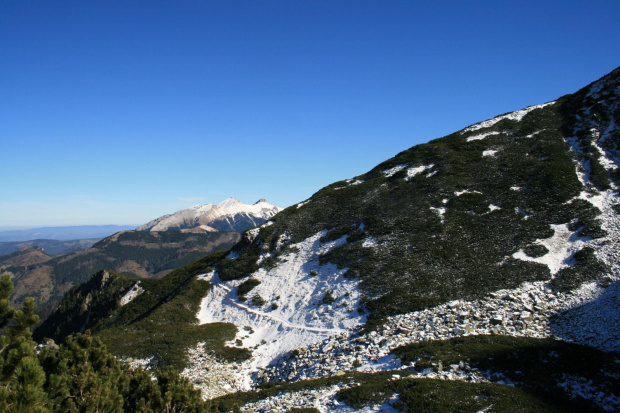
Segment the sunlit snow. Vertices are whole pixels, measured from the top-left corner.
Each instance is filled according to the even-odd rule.
[[[398,165],[394,167],[383,171],[383,175],[386,177],[390,177],[392,176],[398,172],[404,169],[408,165],[402,164],[404,165]]]
[[[267,364],[279,355],[296,348],[320,341],[332,335],[353,330],[366,321],[365,317],[357,311],[360,306],[359,280],[343,277],[348,268],[339,269],[333,264],[319,265],[319,256],[346,242],[346,236],[327,243],[321,243],[320,239],[327,231],[322,231],[303,241],[289,246],[296,252],[280,255],[278,265],[270,270],[260,269],[251,276],[262,282],[248,293],[248,301],[242,303],[237,297],[236,288],[243,280],[224,282],[214,273],[202,276],[212,284],[212,289],[202,300],[197,317],[201,324],[217,322],[231,322],[239,326],[247,326],[248,333],[241,338],[243,347],[254,348],[252,361],[248,368],[252,371]],[[249,303],[256,293],[267,303],[259,308]],[[321,303],[322,299],[329,292],[336,300],[332,303]]]
[[[519,260],[536,262],[542,264],[547,265],[552,275],[556,274],[561,268],[570,266],[570,259],[574,253],[583,247],[588,238],[579,237],[577,233],[568,229],[568,224],[553,224],[549,226],[554,230],[554,235],[549,238],[536,240],[535,243],[545,246],[550,251],[542,257],[535,258],[528,256],[522,249],[512,255]]]
[[[534,110],[539,109],[544,107],[555,103],[555,100],[547,103],[539,105],[530,106],[524,109],[520,110],[496,117],[492,119],[481,122],[468,127],[462,131],[464,133],[474,131],[484,128],[490,127],[502,120],[507,119],[515,121],[519,121],[528,113]]]
[[[429,164],[427,165],[423,165],[407,169],[407,177],[404,179],[408,180],[421,173],[434,167],[434,164]]]
[[[145,291],[144,288],[139,285],[139,282],[138,282],[132,286],[120,299],[119,302],[119,306],[123,306],[129,303],[130,302]]]

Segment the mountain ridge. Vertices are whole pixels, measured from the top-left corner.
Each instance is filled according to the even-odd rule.
[[[215,231],[219,230],[230,231],[236,231],[261,224],[282,209],[271,204],[263,198],[251,205],[242,203],[234,197],[230,197],[217,204],[212,203],[197,205],[162,216],[136,228],[137,231],[159,231],[171,229],[181,230],[185,229],[200,228],[206,231]]]
[[[129,325],[112,312],[109,320],[115,327],[97,332],[117,356],[132,357],[137,364],[156,366],[171,356],[157,347],[146,348],[152,330],[178,332],[181,312],[193,330],[175,334],[175,363],[181,363],[178,352],[186,355],[184,372],[208,399],[235,391],[281,386],[280,381],[294,382],[279,398],[266,396],[245,409],[268,412],[274,406],[320,406],[329,412],[337,407],[335,393],[352,406],[368,404],[380,409],[411,403],[410,376],[425,384],[443,377],[443,392],[464,385],[472,399],[481,397],[476,383],[511,384],[560,410],[582,403],[593,411],[620,409],[616,388],[609,378],[617,376],[615,362],[608,361],[593,371],[581,365],[575,354],[618,359],[620,306],[616,303],[620,292],[620,211],[618,162],[620,151],[620,68],[575,93],[475,124],[449,135],[406,150],[361,175],[328,185],[303,202],[287,208],[259,227],[247,230],[231,251],[212,254],[176,271],[184,283],[169,283],[170,298]],[[499,344],[514,360],[533,349],[551,370],[543,380],[528,374],[525,383],[518,381],[523,368],[511,363],[509,371],[490,360]],[[239,327],[223,348],[213,344],[195,328],[234,325]],[[475,357],[447,356],[439,350],[472,339],[482,352]],[[331,384],[313,390],[309,400],[293,388],[295,383],[311,386],[310,378]],[[136,311],[149,297],[144,294],[123,306],[118,315]],[[248,352],[233,365],[218,356],[235,350]],[[427,348],[408,359],[402,355],[421,346]],[[229,399],[242,404],[249,400],[233,393]],[[498,344],[496,336],[515,338]]]

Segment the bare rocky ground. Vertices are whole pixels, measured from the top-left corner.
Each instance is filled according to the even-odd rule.
[[[607,351],[618,351],[620,347],[620,333],[618,324],[609,321],[620,318],[620,252],[620,221],[611,208],[617,201],[616,194],[610,191],[597,201],[602,208],[603,227],[609,235],[605,238],[585,242],[596,248],[598,258],[612,270],[603,279],[585,284],[575,291],[561,292],[554,290],[549,282],[526,283],[517,289],[496,291],[482,299],[469,301],[453,301],[433,308],[390,317],[381,328],[361,336],[355,331],[334,335],[324,340],[295,350],[280,356],[265,368],[252,368],[252,360],[238,365],[223,365],[199,347],[190,351],[191,366],[182,373],[202,389],[204,398],[211,398],[232,392],[251,388],[260,383],[276,381],[291,382],[341,374],[353,370],[368,372],[387,370],[402,370],[402,377],[459,380],[474,382],[492,381],[512,385],[506,378],[479,371],[463,361],[449,366],[435,365],[420,372],[415,370],[415,364],[403,365],[389,353],[399,346],[423,341],[440,340],[469,335],[492,334],[540,338],[553,337],[581,344],[585,344]],[[243,411],[285,411],[291,408],[314,407],[322,411],[354,411],[335,399],[335,393],[345,385],[339,385],[321,389],[281,394],[246,406]],[[594,399],[603,410],[614,411],[620,410],[620,399],[617,395],[601,393],[593,384],[580,377],[567,377],[562,386],[568,394]],[[366,411],[389,411],[389,405],[369,406]]]

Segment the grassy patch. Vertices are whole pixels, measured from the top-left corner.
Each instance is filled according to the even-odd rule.
[[[205,348],[216,356],[230,362],[239,361],[249,357],[249,350],[226,347],[225,342],[231,340],[236,336],[237,328],[231,323],[217,323],[198,325],[195,317],[200,301],[207,293],[210,287],[209,282],[195,279],[189,282],[175,297],[135,323],[125,326],[112,327],[101,332],[100,337],[114,355],[118,356],[143,358],[156,356],[156,364],[159,368],[170,367],[180,370],[185,367],[187,360],[186,350],[191,347],[195,347],[199,342],[206,342]]]

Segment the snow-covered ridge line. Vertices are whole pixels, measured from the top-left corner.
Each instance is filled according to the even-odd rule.
[[[508,119],[516,121],[520,121],[526,114],[534,110],[542,108],[555,103],[555,101],[551,101],[543,104],[538,105],[530,106],[526,108],[490,119],[470,126],[464,129],[461,133],[465,133],[475,131],[481,129],[490,127],[501,121],[501,120]]]

